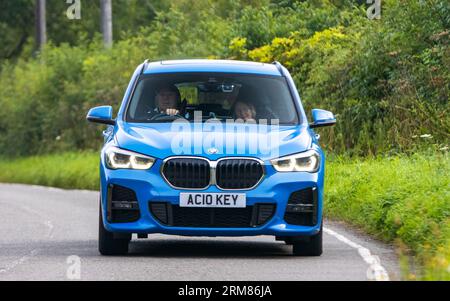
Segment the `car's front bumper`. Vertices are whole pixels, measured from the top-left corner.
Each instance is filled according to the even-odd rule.
[[[173,205],[179,205],[179,196],[181,192],[192,192],[192,190],[181,190],[173,188],[160,176],[161,160],[157,160],[152,168],[146,171],[132,170],[109,170],[102,163],[100,167],[102,210],[104,225],[108,231],[126,233],[160,233],[177,235],[200,236],[244,236],[263,235],[286,236],[308,236],[316,234],[320,231],[322,216],[323,182],[323,168],[316,173],[298,172],[282,173],[276,172],[270,164],[265,165],[266,172],[263,180],[253,190],[237,190],[233,192],[246,194],[247,206],[267,203],[276,204],[276,208],[273,216],[268,222],[260,226],[231,228],[193,227],[180,227],[168,226],[161,223],[153,216],[149,209],[149,202],[167,202]],[[114,223],[108,222],[107,214],[108,185],[119,185],[130,189],[135,192],[140,212],[138,221]],[[314,186],[317,191],[317,215],[315,224],[306,226],[288,224],[284,219],[288,199],[293,192]],[[221,190],[214,186],[204,189],[195,191],[204,193],[209,192],[213,193],[230,192]]]

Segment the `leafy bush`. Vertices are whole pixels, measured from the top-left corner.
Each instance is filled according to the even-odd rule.
[[[400,152],[416,149],[422,139],[413,139],[422,135],[431,134],[434,142],[444,148],[448,146],[450,120],[448,116],[449,82],[448,40],[449,42],[448,19],[445,15],[449,8],[449,4],[439,1],[431,2],[387,1],[383,5],[383,15],[380,21],[371,21],[358,14],[356,9],[352,14],[341,15],[341,25],[314,32],[310,35],[304,34],[304,30],[292,32],[288,37],[274,38],[271,43],[252,50],[244,43],[230,45],[232,53],[246,56],[253,60],[268,62],[279,60],[289,68],[301,92],[306,108],[321,107],[334,111],[338,116],[338,123],[335,129],[324,132],[323,140],[329,149],[336,152],[347,152],[358,155],[375,154],[390,151]],[[352,16],[353,25],[343,26],[348,15]],[[415,20],[417,18],[421,20],[419,26]]]
[[[337,1],[319,0],[309,1],[203,0],[195,1],[181,0],[162,3],[149,23],[143,26],[116,43],[112,49],[103,49],[98,38],[87,39],[75,46],[59,42],[57,47],[51,44],[35,59],[25,55],[14,64],[7,62],[1,66],[0,81],[0,153],[9,156],[95,148],[101,139],[84,120],[85,113],[94,105],[111,104],[117,109],[130,76],[136,66],[146,58],[153,60],[189,57],[231,58],[267,62],[280,61],[289,68],[299,89],[307,112],[316,107],[331,110],[337,115],[338,124],[333,129],[321,130],[323,143],[329,151],[359,155],[411,152],[432,146],[436,149],[448,149],[450,130],[450,120],[448,112],[449,92],[449,20],[450,4],[444,0],[428,1],[383,1],[381,20],[368,20],[364,9],[354,5],[353,1]]]

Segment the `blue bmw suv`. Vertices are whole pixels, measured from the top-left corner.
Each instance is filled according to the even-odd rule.
[[[334,125],[336,121],[332,112],[316,109],[312,110],[312,122],[308,123],[297,89],[287,69],[277,62],[271,64],[226,60],[180,60],[176,61],[145,62],[138,66],[131,79],[116,117],[111,106],[92,107],[86,120],[107,125],[100,161],[99,252],[104,255],[127,254],[133,232],[140,238],[148,238],[148,234],[155,233],[196,236],[243,236],[270,235],[293,246],[293,255],[318,256],[322,254],[322,216],[325,158],[313,128]]]

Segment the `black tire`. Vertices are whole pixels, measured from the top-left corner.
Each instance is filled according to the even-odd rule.
[[[313,236],[309,237],[309,239],[305,240],[301,240],[295,241],[292,243],[293,247],[293,255],[298,256],[319,256],[323,253],[323,248],[322,225],[319,233]]]
[[[101,206],[101,202],[100,201],[99,214],[99,232],[98,243],[99,251],[101,255],[124,255],[128,253],[128,247],[130,239],[122,239],[114,238],[114,233],[107,231],[104,227],[103,222],[103,218]]]

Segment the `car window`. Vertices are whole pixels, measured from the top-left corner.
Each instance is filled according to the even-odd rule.
[[[251,75],[241,74],[201,73],[177,74],[168,74],[145,75],[139,80],[127,109],[126,118],[127,122],[167,122],[172,121],[176,118],[183,118],[191,122],[205,121],[211,118],[224,120],[233,119],[241,119],[245,121],[253,120],[257,123],[265,122],[269,123],[275,119],[281,124],[298,124],[298,114],[286,82],[285,78],[277,76]],[[168,108],[173,109],[170,114],[166,113]],[[169,115],[174,115],[172,119]]]

